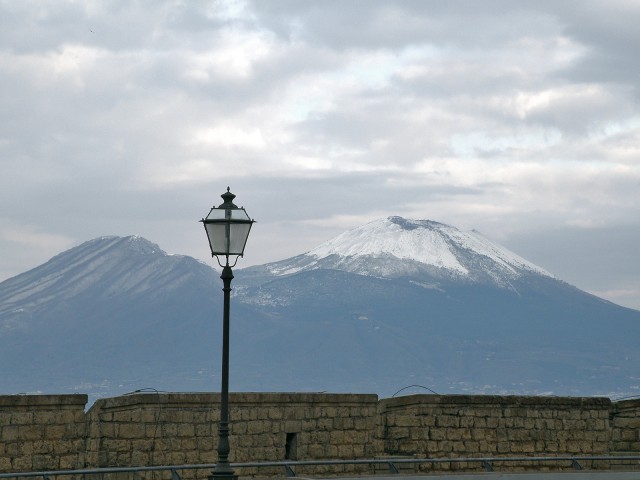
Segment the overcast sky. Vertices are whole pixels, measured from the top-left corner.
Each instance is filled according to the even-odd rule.
[[[292,0],[234,1],[0,1],[0,281],[37,266],[59,252],[98,236],[140,234],[170,253],[186,254],[208,261],[208,244],[200,220],[228,187],[256,221],[241,267],[298,255],[349,228],[389,215],[435,220],[482,233],[574,285],[622,305],[640,307],[640,1],[460,1]]]

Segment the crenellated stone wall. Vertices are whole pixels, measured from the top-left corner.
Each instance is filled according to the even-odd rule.
[[[582,398],[466,395],[415,395],[379,400],[376,395],[308,393],[231,393],[231,462],[276,462],[290,460],[362,459],[396,457],[439,458],[574,455],[640,455],[640,400],[613,402],[606,398]],[[216,463],[220,394],[206,393],[138,393],[119,397],[98,400],[85,414],[86,395],[20,395],[0,396],[0,472],[15,472],[85,468]],[[299,470],[301,474],[325,474],[370,472],[369,465],[347,466],[307,466]],[[243,476],[282,475],[282,467],[258,470],[245,467],[238,472]],[[473,465],[450,463],[422,466],[422,470],[478,468],[477,462]],[[201,471],[183,470],[182,478],[202,477]],[[609,468],[616,465],[601,462],[583,465],[588,468]],[[531,468],[529,464],[503,466],[509,470]],[[569,467],[566,463],[559,465],[544,464],[543,469]]]

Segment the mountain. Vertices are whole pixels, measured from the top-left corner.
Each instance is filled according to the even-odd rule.
[[[251,269],[276,276],[280,276],[313,270],[338,270],[366,276],[384,278],[404,278],[426,279],[438,283],[478,284],[509,288],[511,281],[524,275],[535,274],[552,277],[548,272],[487,239],[476,231],[464,232],[445,224],[427,220],[409,220],[395,216],[350,230],[304,254],[282,261],[266,265],[261,269]]]
[[[389,217],[344,233],[306,253],[274,263],[235,270],[231,308],[231,389],[250,391],[336,391],[377,393],[386,397],[406,387],[443,393],[497,393],[636,396],[640,387],[640,312],[612,304],[579,290],[473,231],[465,232],[437,222]],[[157,246],[139,237],[102,237],[62,253],[40,267],[0,283],[0,370],[3,393],[34,391],[55,392],[81,391],[94,396],[113,395],[144,388],[178,391],[219,389],[222,301],[220,273],[190,257],[166,254]]]
[[[2,282],[0,286],[0,367],[3,392],[96,392],[127,391],[168,382],[176,389],[189,388],[194,376],[211,375],[213,365],[200,362],[207,348],[202,344],[203,334],[214,340],[213,309],[218,306],[213,295],[217,277],[212,269],[190,257],[167,254],[156,245],[140,237],[103,237],[85,243],[61,254],[35,269]],[[194,362],[203,364],[196,370],[191,369]]]
[[[254,305],[270,316],[281,320],[288,333],[275,329],[269,341],[276,351],[288,352],[282,360],[292,376],[322,378],[327,386],[338,378],[350,379],[351,389],[391,394],[413,383],[440,393],[470,392],[585,395],[637,395],[640,382],[640,355],[637,347],[640,336],[640,312],[617,306],[573,287],[474,231],[467,233],[440,223],[391,217],[350,230],[304,254],[278,262],[245,269],[240,275],[236,295],[244,303]]]

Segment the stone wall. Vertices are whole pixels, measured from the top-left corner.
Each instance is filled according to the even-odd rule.
[[[380,400],[375,395],[303,393],[232,393],[230,397],[231,413],[231,462],[279,462],[287,460],[360,459],[380,457],[407,457],[428,458],[575,455],[585,456],[618,454],[640,455],[640,399],[614,403],[605,398],[522,397],[518,396],[416,395]],[[0,472],[159,465],[203,464],[215,463],[217,456],[217,422],[219,418],[219,395],[210,393],[140,393],[98,400],[87,413],[83,410],[87,400],[85,395],[0,396]],[[298,474],[318,474],[371,472],[368,465],[346,467],[308,466],[295,468]],[[267,470],[244,467],[237,472],[243,475],[283,475],[282,466]],[[449,463],[437,464],[439,469],[479,468],[471,464]],[[202,477],[202,471],[182,470],[182,478]],[[166,478],[166,474],[138,475],[137,479]],[[530,467],[530,463],[498,467],[502,470]],[[609,468],[609,463],[583,465],[587,468]],[[571,467],[566,463],[554,466],[546,463],[542,468]]]
[[[613,403],[607,398],[528,397],[520,396],[415,395],[411,396],[380,400],[380,409],[385,451],[389,454],[430,458],[523,456],[606,455],[610,454],[610,415]],[[450,464],[443,468],[466,467],[460,464]]]
[[[87,401],[87,395],[14,395],[10,396],[0,396],[0,472],[71,469],[84,467],[85,439],[85,421],[84,408]]]
[[[632,456],[640,454],[640,399],[635,399],[616,402],[613,406],[611,416],[611,451],[621,455],[628,455]],[[631,464],[635,464],[638,462],[628,462],[620,461],[619,465],[624,468]]]
[[[272,462],[301,459],[345,459],[374,457],[379,451],[381,445],[375,437],[377,395],[294,393],[231,393],[230,397],[231,439],[230,462]],[[219,394],[179,394],[141,394],[98,400],[88,413],[88,441],[87,464],[96,467],[119,466],[167,465],[215,463],[217,456],[217,422],[219,418]],[[249,474],[256,472],[246,468],[240,473]],[[274,468],[272,473],[282,473],[282,468]],[[262,469],[261,474],[270,473]]]

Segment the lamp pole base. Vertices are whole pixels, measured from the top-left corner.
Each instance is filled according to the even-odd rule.
[[[208,476],[208,480],[237,480],[239,476],[232,471],[228,471],[230,472],[212,472],[212,474]]]

